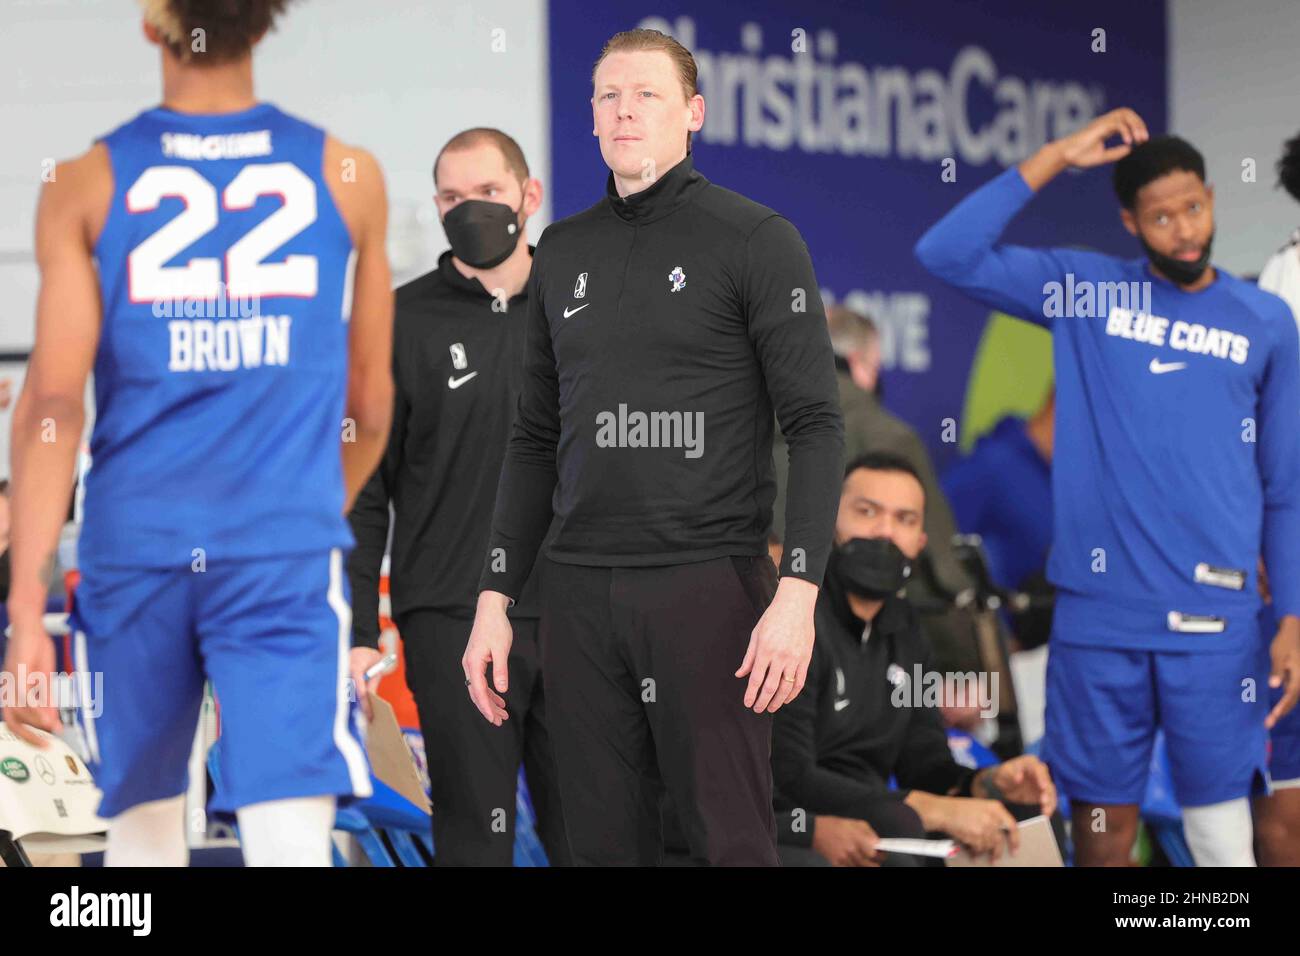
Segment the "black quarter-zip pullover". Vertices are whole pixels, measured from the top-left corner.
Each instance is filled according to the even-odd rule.
[[[474,614],[481,549],[488,541],[495,495],[521,382],[527,291],[502,302],[476,278],[462,276],[446,251],[436,269],[401,286],[396,292],[393,353],[395,400],[391,438],[381,463],[358,497],[349,518],[357,542],[347,564],[352,591],[354,645],[375,647],[378,642],[378,577],[389,529],[389,501],[395,514],[390,565],[391,602],[395,621],[408,611],[423,607],[466,619]],[[536,616],[535,587],[528,586],[511,615]]]
[[[942,795],[952,792],[968,797],[974,771],[958,765],[951,755],[940,711],[918,694],[917,675],[932,675],[931,657],[915,611],[904,597],[890,596],[869,624],[854,616],[845,592],[832,571],[817,600],[816,639],[803,691],[774,715],[772,754],[775,794],[783,842],[809,842],[810,830],[801,839],[784,825],[789,809],[802,808],[809,813],[869,820],[873,803],[891,796],[902,801],[912,789]],[[894,777],[899,789],[891,790],[888,781]]]
[[[618,197],[611,174],[605,199],[580,214],[550,225],[539,244],[530,283],[523,386],[497,498],[490,548],[479,587],[515,596],[527,576],[554,512],[556,526],[547,552],[556,562],[605,566],[667,565],[765,552],[775,488],[772,459],[773,409],[789,442],[790,474],[783,572],[820,584],[830,545],[839,493],[843,430],[824,310],[808,252],[796,229],[776,212],[711,183],[695,170],[689,155],[649,187],[625,198]]]

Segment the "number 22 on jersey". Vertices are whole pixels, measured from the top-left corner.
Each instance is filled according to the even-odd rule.
[[[265,258],[314,222],[317,216],[316,184],[291,162],[245,165],[221,194],[221,208],[228,211],[251,209],[260,195],[279,195],[284,204],[228,248],[225,257],[225,295],[234,298],[285,296],[313,298],[317,294],[318,262],[314,255],[289,255],[281,262],[264,262]],[[217,226],[218,220],[217,191],[213,184],[195,169],[185,166],[153,166],[144,171],[125,194],[129,213],[154,211],[165,196],[182,199],[184,210],[132,249],[128,257],[129,300],[136,303],[181,299],[216,299],[222,297],[222,261],[214,257],[194,257],[184,265],[164,265]]]

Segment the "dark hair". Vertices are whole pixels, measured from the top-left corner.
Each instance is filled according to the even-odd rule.
[[[859,455],[850,461],[845,468],[845,479],[854,472],[861,469],[876,471],[897,472],[903,473],[913,476],[924,491],[924,483],[917,469],[905,458],[895,453],[886,451],[869,451]]]
[[[1288,192],[1296,200],[1300,201],[1300,134],[1287,141],[1284,147],[1284,151],[1277,164],[1278,184]]]
[[[168,49],[181,61],[196,63],[220,63],[238,59],[248,54],[254,43],[270,29],[291,0],[143,0],[145,18],[159,33]]]
[[[529,168],[522,150],[515,139],[498,129],[485,127],[466,129],[452,137],[442,148],[436,156],[433,168],[433,177],[436,188],[438,167],[441,159],[445,153],[469,149],[487,142],[495,146],[503,155],[507,169],[521,181],[526,181],[530,175]]]
[[[1205,167],[1203,155],[1188,142],[1177,136],[1167,135],[1153,138],[1139,145],[1115,164],[1113,179],[1114,188],[1123,208],[1130,210],[1134,209],[1137,194],[1142,187],[1172,172],[1179,171],[1191,172],[1205,181]]]

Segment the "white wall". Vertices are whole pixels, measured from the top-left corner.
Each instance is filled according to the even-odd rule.
[[[1293,0],[1172,0],[1170,14],[1170,130],[1189,140],[1206,155],[1208,176],[1216,189],[1215,262],[1234,272],[1254,275],[1300,223],[1300,206],[1276,186],[1274,167],[1284,141],[1300,133],[1300,4]],[[1242,182],[1242,161],[1255,159],[1256,182]]]

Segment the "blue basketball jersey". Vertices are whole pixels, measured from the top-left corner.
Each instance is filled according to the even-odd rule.
[[[352,538],[342,513],[344,492],[340,451],[348,364],[347,333],[351,239],[323,176],[324,132],[265,103],[235,114],[190,115],[159,108],[144,112],[105,137],[114,179],[113,203],[95,249],[102,295],[102,328],[94,370],[95,415],[78,558],[83,567],[167,568],[215,560],[259,558],[352,546]]]

